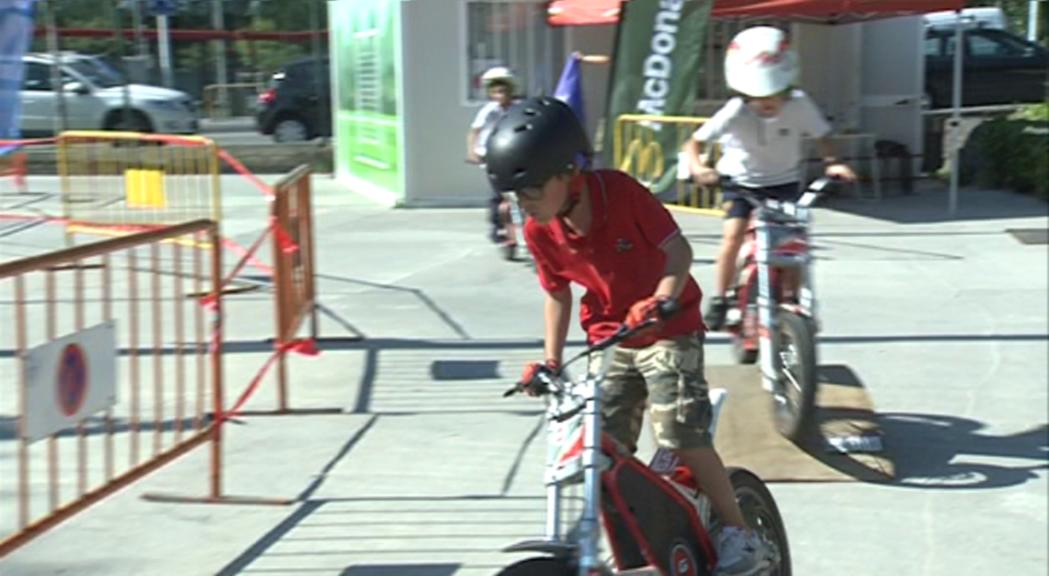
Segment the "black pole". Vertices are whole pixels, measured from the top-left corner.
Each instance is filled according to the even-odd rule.
[[[330,110],[331,104],[327,95],[323,94],[321,77],[323,70],[321,63],[318,8],[317,4],[319,0],[308,0],[311,31],[311,50],[314,63],[314,69],[313,80],[315,95],[318,105],[318,122],[317,131],[322,132],[319,124],[325,120],[325,115],[331,123],[331,115]],[[321,133],[320,145],[325,147],[328,138]],[[323,114],[325,110],[329,111],[328,115]]]
[[[114,27],[114,38],[116,50],[116,55],[119,60],[119,69],[123,75],[123,81],[122,94],[123,98],[122,117],[122,123],[124,127],[130,126],[131,103],[129,83],[130,79],[130,71],[127,60],[125,56],[125,44],[123,34],[123,19],[116,4],[111,4],[111,17]]]
[[[52,88],[56,97],[57,108],[54,125],[56,134],[66,131],[68,125],[64,86],[62,85],[61,58],[57,28],[57,15],[54,0],[42,0],[45,5],[47,40],[48,49],[52,57],[51,68],[51,76]]]

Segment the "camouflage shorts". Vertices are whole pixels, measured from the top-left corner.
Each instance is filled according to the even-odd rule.
[[[711,406],[703,370],[703,341],[700,336],[690,335],[668,340],[662,340],[647,348],[637,349],[616,348],[606,377],[602,385],[603,403],[603,423],[605,431],[632,450],[636,450],[647,399],[656,440],[659,446],[670,449],[685,449],[711,446],[709,427],[711,419]],[[600,368],[601,356],[596,354],[589,358],[591,372]]]

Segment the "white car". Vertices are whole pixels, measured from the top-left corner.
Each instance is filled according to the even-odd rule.
[[[64,53],[60,56],[62,93],[66,111],[66,130],[127,130],[132,131],[183,134],[197,133],[198,122],[192,97],[183,92],[160,87],[137,84],[126,85],[118,73],[96,57],[72,53]],[[34,53],[24,56],[25,73],[20,93],[22,135],[29,136],[54,133],[58,125],[56,119],[59,113],[58,94],[53,88],[52,75],[55,60],[51,54]]]

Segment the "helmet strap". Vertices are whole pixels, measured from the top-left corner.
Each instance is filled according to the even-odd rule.
[[[583,191],[586,187],[586,182],[585,177],[582,173],[577,172],[572,177],[568,185],[568,194],[564,205],[557,215],[560,217],[568,216],[578,203],[581,197]]]

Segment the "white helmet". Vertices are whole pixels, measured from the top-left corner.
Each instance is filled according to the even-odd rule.
[[[797,57],[790,47],[786,33],[777,28],[760,26],[746,29],[736,35],[728,47],[725,60],[725,77],[729,88],[744,95],[757,98],[770,96],[784,91],[794,83],[797,69]]]
[[[512,87],[515,83],[515,77],[509,68],[501,66],[497,66],[489,69],[482,74],[481,81],[483,86],[488,87],[492,84],[498,82],[506,83]]]

